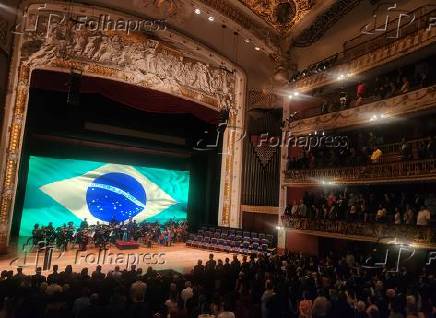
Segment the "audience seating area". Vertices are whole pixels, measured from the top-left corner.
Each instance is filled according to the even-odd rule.
[[[275,252],[273,235],[269,234],[245,231],[238,229],[215,227],[202,226],[196,234],[190,233],[186,245],[188,246],[231,253],[249,254],[258,253],[262,253],[266,255],[270,255]]]

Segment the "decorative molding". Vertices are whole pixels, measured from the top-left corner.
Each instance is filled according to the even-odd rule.
[[[367,223],[347,222],[338,220],[299,218],[291,218],[283,217],[282,221],[285,226],[290,229],[300,231],[304,233],[320,236],[375,242],[388,243],[397,239],[418,245],[423,247],[436,246],[436,239],[430,226],[401,225],[393,224]]]
[[[340,128],[355,126],[369,125],[371,122],[370,120],[373,115],[382,115],[386,120],[390,120],[417,112],[427,110],[433,108],[436,104],[436,85],[430,87],[417,90],[388,99],[379,101],[352,108],[341,111],[317,116],[299,120],[289,123],[286,130],[290,131],[295,135],[299,135],[311,133],[314,131],[326,130],[324,131]]]
[[[197,102],[205,107],[210,107],[218,110],[222,107],[231,107],[230,116],[234,125],[244,126],[246,79],[244,73],[234,64],[232,72],[186,56],[180,51],[161,41],[156,37],[152,39],[141,33],[129,33],[122,31],[104,30],[72,29],[69,20],[65,19],[66,23],[53,24],[47,31],[47,25],[42,23],[38,27],[38,32],[27,32],[15,38],[15,46],[8,86],[10,90],[7,97],[1,144],[2,155],[0,213],[0,226],[7,228],[7,240],[0,240],[0,249],[4,250],[8,241],[18,179],[18,170],[23,139],[31,75],[33,70],[40,69],[69,72],[73,69],[81,71],[84,76],[100,77],[157,90]],[[242,153],[240,148],[235,142],[240,136],[240,132],[229,133],[227,129],[224,138],[223,153],[229,154],[223,158],[221,186],[222,218],[218,220],[219,225],[238,227],[240,218],[240,186]],[[35,13],[48,15],[79,14],[94,17],[109,13],[109,10],[79,4],[49,3],[45,2],[43,11],[37,9],[43,4],[32,4],[22,8],[30,16]],[[111,16],[117,19],[116,13],[110,12]],[[185,42],[191,44],[192,40],[185,38]],[[23,16],[21,23],[27,22]],[[126,20],[130,17],[120,16]]]
[[[250,90],[248,94],[248,109],[263,108],[271,109],[272,108],[282,108],[283,106],[283,97],[275,94],[271,92],[267,92],[255,90]]]
[[[367,166],[349,167],[344,167],[320,169],[290,170],[285,173],[285,186],[318,186],[324,182],[331,182],[335,184],[350,185],[385,183],[399,183],[436,180],[436,159],[427,159],[425,160],[418,160],[404,161],[389,163],[375,163]]]
[[[244,212],[256,213],[265,214],[269,214],[278,215],[279,213],[279,207],[273,206],[257,206],[245,205],[241,205],[241,211]]]
[[[293,26],[301,20],[310,10],[312,6],[312,0],[272,0],[268,1],[248,0],[238,0],[251,10],[255,14],[262,19],[268,24],[277,32],[281,34],[286,34],[290,32]]]
[[[346,64],[341,64],[329,69],[329,71],[316,74],[299,80],[291,84],[290,88],[303,92],[307,92],[320,87],[335,83],[337,80],[337,74],[352,74],[354,76],[379,66],[390,62],[403,56],[417,51],[435,42],[436,40],[436,28],[432,28],[428,31],[426,27],[412,34],[371,52],[372,53],[365,54],[353,60]]]
[[[200,2],[213,9],[219,12],[230,19],[234,21],[246,30],[248,30],[254,34],[254,35],[263,40],[269,45],[272,45],[276,49],[278,48],[281,40],[281,36],[275,32],[270,32],[274,29],[265,26],[253,19],[233,5],[227,0],[199,0]]]
[[[310,27],[302,31],[296,38],[293,43],[294,46],[299,47],[305,47],[309,46],[320,39],[335,23],[348,13],[359,4],[361,0],[339,0],[334,3],[326,12],[321,15],[312,23]]]

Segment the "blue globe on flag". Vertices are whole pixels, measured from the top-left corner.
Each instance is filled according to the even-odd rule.
[[[125,173],[114,172],[104,174],[96,178],[90,183],[86,193],[86,203],[91,214],[98,219],[107,222],[113,221],[121,222],[134,217],[144,210],[147,202],[147,198],[146,193],[142,185],[133,177]]]

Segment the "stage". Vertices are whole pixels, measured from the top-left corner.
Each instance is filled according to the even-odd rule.
[[[16,272],[17,267],[22,267],[25,274],[33,274],[38,266],[43,267],[45,258],[47,264],[55,265],[59,265],[59,271],[63,271],[66,265],[72,265],[74,271],[79,271],[83,268],[88,267],[90,272],[94,271],[97,265],[101,265],[103,272],[107,273],[119,264],[121,270],[128,268],[134,263],[145,272],[150,265],[156,270],[166,270],[170,269],[182,273],[189,273],[200,258],[205,265],[210,253],[214,254],[216,260],[228,257],[232,260],[232,254],[187,247],[184,243],[178,243],[170,247],[166,247],[158,245],[154,245],[150,248],[141,246],[137,249],[122,250],[112,246],[106,251],[95,248],[90,248],[85,251],[79,251],[76,249],[71,249],[63,253],[54,249],[52,253],[38,252],[26,252],[12,253],[0,257],[0,270],[13,270]],[[42,273],[47,274],[52,270],[50,268]]]

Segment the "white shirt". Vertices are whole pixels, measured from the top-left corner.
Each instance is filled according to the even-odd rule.
[[[417,221],[417,225],[422,225],[424,226],[429,224],[430,218],[430,211],[427,209],[423,209],[418,212]]]

